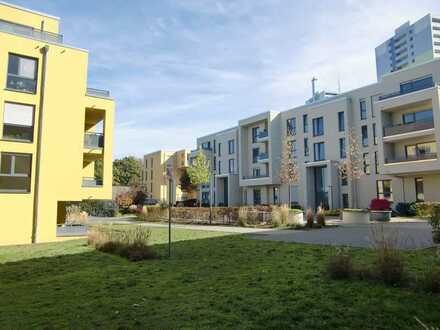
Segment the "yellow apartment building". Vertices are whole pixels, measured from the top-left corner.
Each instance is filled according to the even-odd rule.
[[[180,177],[188,165],[188,150],[184,149],[179,151],[171,152],[161,150],[144,155],[143,159],[141,179],[142,185],[149,198],[152,198],[161,201],[168,202],[168,189],[167,168],[171,168],[173,186],[172,189],[172,202],[180,201],[188,197],[180,188]]]
[[[58,234],[58,225],[63,223],[66,203],[88,199],[112,199],[112,136],[114,117],[114,103],[108,91],[87,88],[88,51],[63,44],[63,36],[59,32],[59,18],[12,5],[0,1],[0,68],[3,73],[0,79],[0,245],[56,241],[60,238]],[[102,176],[95,172],[95,164],[102,163]]]

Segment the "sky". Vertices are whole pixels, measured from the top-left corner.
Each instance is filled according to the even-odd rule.
[[[185,148],[194,149],[197,137],[235,126],[239,120],[265,111],[283,111],[303,104],[311,95],[311,77],[316,76],[318,90],[338,91],[338,84],[342,92],[376,82],[374,48],[392,35],[395,28],[409,20],[413,22],[430,12],[440,14],[440,0],[387,0],[332,0],[305,0],[301,1],[285,0],[77,0],[7,0],[11,3],[61,17],[61,32],[64,36],[65,43],[90,50],[88,87],[109,89],[116,102],[116,117],[114,137],[114,159],[129,155],[138,156],[161,149],[172,151]]]

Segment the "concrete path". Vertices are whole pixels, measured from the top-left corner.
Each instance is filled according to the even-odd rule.
[[[398,248],[407,250],[430,247],[433,246],[431,228],[427,222],[416,221],[418,222],[395,222],[391,223],[379,224],[351,225],[343,225],[321,229],[307,230],[284,230],[256,233],[249,235],[252,238],[266,240],[312,244],[361,247],[372,247],[374,240],[373,232],[380,232],[383,227],[383,236],[388,237],[395,241]]]

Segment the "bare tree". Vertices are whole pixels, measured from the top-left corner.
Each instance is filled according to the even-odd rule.
[[[287,137],[283,142],[281,157],[280,166],[280,171],[279,175],[281,184],[288,184],[289,208],[291,207],[291,186],[299,183],[300,178],[300,174],[297,161],[294,154],[292,149],[293,145],[291,141]]]
[[[353,198],[354,204],[353,202],[354,207],[357,207],[357,181],[365,174],[363,168],[363,160],[361,150],[355,130],[351,128],[348,132],[347,137],[348,150],[346,153],[346,158],[338,163],[338,168],[341,179],[350,181],[353,187],[353,191],[355,195]]]

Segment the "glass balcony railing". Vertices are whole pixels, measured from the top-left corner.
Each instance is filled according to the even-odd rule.
[[[402,124],[386,127],[384,129],[384,137],[389,136],[407,133],[417,131],[425,130],[434,128],[434,123],[433,119],[429,119],[425,120],[422,120],[407,124]]]
[[[98,89],[92,88],[87,88],[86,94],[89,96],[99,97],[104,98],[110,98],[110,91]]]
[[[11,89],[17,91],[21,91],[29,93],[35,93],[36,91],[36,81],[37,80],[19,76],[9,73],[8,72],[7,81],[7,89]]]
[[[8,21],[0,20],[0,32],[10,33],[39,40],[57,43],[63,43],[63,37],[62,35],[46,31],[39,30],[32,27],[18,24],[14,23]]]
[[[260,153],[258,156],[258,160],[267,160],[269,158],[268,153]]]
[[[268,137],[268,131],[266,130],[262,130],[264,131],[259,131],[257,135],[258,140],[259,139],[262,139]]]
[[[83,177],[82,182],[82,186],[85,187],[102,187],[103,185],[103,181],[104,180],[90,177]]]
[[[434,87],[434,83],[432,77],[429,77],[402,84],[399,91],[379,96],[379,100],[383,100],[403,95],[417,91]]]
[[[386,164],[394,163],[398,163],[414,161],[423,160],[429,160],[436,159],[437,157],[437,153],[420,153],[413,155],[409,155],[401,157],[390,158],[386,158],[385,161]]]
[[[242,179],[244,180],[251,179],[266,178],[270,176],[266,174],[259,174],[257,175],[243,176]]]
[[[103,148],[104,146],[104,135],[101,133],[85,133],[84,138],[84,147],[89,148]]]

